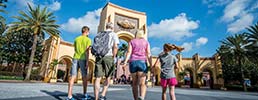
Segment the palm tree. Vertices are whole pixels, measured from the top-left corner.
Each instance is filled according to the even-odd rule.
[[[243,71],[243,64],[244,60],[248,59],[247,58],[247,49],[246,49],[248,45],[248,42],[246,38],[246,34],[235,34],[237,35],[227,37],[225,40],[221,41],[222,45],[220,49],[220,54],[222,54],[221,56],[225,57],[229,60],[230,56],[232,57],[231,61],[228,61],[232,63],[237,62],[237,64],[240,68],[241,69],[242,81],[244,89],[245,92],[247,89],[245,84],[244,83],[244,79],[245,77]],[[224,54],[226,55],[223,55]]]
[[[7,26],[5,22],[5,21],[0,19],[0,66],[1,66],[3,58],[4,51],[3,53],[4,49],[3,51],[3,44],[6,43],[6,37],[4,35],[5,30],[6,32]]]
[[[129,47],[125,44],[121,44],[123,45],[119,47],[117,56],[120,58],[125,56],[126,50],[127,52],[127,47]]]
[[[247,33],[248,37],[248,41],[250,42],[250,46],[249,44],[248,49],[250,56],[250,58],[254,58],[252,59],[254,63],[255,62],[258,60],[258,21],[254,26],[250,26],[250,27],[246,29],[250,32]]]
[[[33,64],[34,57],[36,49],[36,46],[39,36],[41,36],[45,33],[47,33],[52,36],[59,36],[59,34],[60,32],[56,29],[60,26],[55,23],[57,21],[53,19],[56,17],[54,16],[53,12],[47,11],[47,7],[46,7],[43,9],[41,9],[39,5],[35,8],[32,8],[31,5],[28,4],[29,9],[28,13],[21,11],[19,12],[20,16],[14,16],[14,18],[18,20],[17,22],[13,22],[11,27],[8,30],[8,32],[14,31],[18,31],[24,29],[28,29],[33,35],[33,43],[30,56],[29,64],[27,74],[25,80],[26,81],[30,80],[30,76]]]
[[[8,1],[6,0],[0,0],[0,7],[2,7],[6,8],[6,4],[3,3]],[[5,20],[3,16],[0,16],[0,20],[1,22]],[[2,9],[0,9],[1,14],[2,13],[6,13],[6,11]]]
[[[50,64],[50,69],[49,67],[50,71],[48,74],[49,76],[50,74],[50,78],[56,78],[54,75],[56,74],[56,70],[55,69],[58,64],[62,64],[60,61],[59,63],[57,59],[53,59],[53,60]]]

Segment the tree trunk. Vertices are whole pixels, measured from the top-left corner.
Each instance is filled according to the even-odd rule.
[[[12,74],[14,72],[17,64],[17,62],[14,62],[13,69],[12,70]]]
[[[23,79],[24,81],[26,77],[26,65],[28,64],[24,63],[23,68],[23,73],[22,71]]]
[[[0,67],[2,67],[2,62],[3,64],[2,56],[0,59]]]
[[[34,36],[33,46],[32,44],[32,49],[30,57],[29,64],[26,77],[25,80],[25,81],[29,81],[30,79],[31,69],[32,71],[34,57],[36,49],[37,41],[37,34],[34,34],[33,38]]]
[[[247,88],[245,83],[245,79],[243,67],[241,61],[240,57],[238,57],[238,63],[241,69],[242,83],[244,91],[247,91]]]

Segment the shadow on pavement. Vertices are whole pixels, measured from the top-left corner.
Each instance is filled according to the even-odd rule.
[[[57,91],[52,92],[45,90],[41,90],[41,92],[43,92],[53,97],[57,100],[64,100],[64,98],[67,98],[67,94],[69,93]],[[73,98],[75,98],[77,100],[82,100],[83,96],[83,94],[76,93],[75,96],[73,93]],[[89,96],[93,99],[92,100],[95,98],[91,96]]]
[[[52,96],[58,100],[64,100],[61,98],[66,98],[67,97],[67,93],[65,92],[56,91],[52,92],[45,90],[40,90],[40,91],[45,93],[51,96]],[[75,96],[74,95],[74,97],[75,97]],[[76,97],[76,99],[77,99],[77,98]]]

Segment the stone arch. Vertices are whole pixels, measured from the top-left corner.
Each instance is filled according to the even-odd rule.
[[[95,64],[95,60],[94,59],[90,59],[88,62],[87,78],[89,78],[87,80],[91,82],[89,83],[93,83],[94,77]]]
[[[116,70],[114,74],[114,79],[115,77],[118,81],[122,75],[125,75],[127,79],[130,77],[129,66],[124,68],[126,68],[125,70],[120,64],[122,60],[123,59],[118,59],[117,64],[116,62],[117,67],[116,65]],[[134,40],[135,35],[130,32],[126,31],[121,31],[117,32],[117,34],[118,38],[127,42],[127,45],[133,38]]]
[[[214,80],[214,76],[215,78],[214,74],[215,74],[212,68],[210,67],[204,67],[202,68],[201,69],[201,73],[203,74],[203,78],[204,78],[202,81],[204,82],[203,85],[204,86],[211,88],[213,88]],[[204,79],[207,78],[206,82]]]
[[[118,37],[121,39],[125,40],[126,42],[130,42],[130,40],[131,40],[135,37],[132,33],[125,31],[121,31],[117,32]]]
[[[62,56],[58,59],[59,61],[65,58],[66,58],[72,61],[73,58],[71,56],[67,55],[64,55]]]
[[[69,79],[70,69],[72,65],[72,57],[68,55],[63,55],[65,56],[61,56],[58,60],[59,63],[62,63],[58,65],[57,68],[57,81],[60,82],[68,82]]]
[[[185,85],[189,85],[190,88],[193,88],[194,82],[196,80],[195,77],[195,73],[193,68],[189,67],[186,67],[184,68],[185,76],[190,78],[190,80],[185,80],[184,78],[184,83]]]
[[[198,72],[202,72],[204,69],[208,69],[212,71],[213,71],[213,69],[214,65],[210,62],[202,66],[198,69]]]

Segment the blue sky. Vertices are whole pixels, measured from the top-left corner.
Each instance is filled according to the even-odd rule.
[[[8,0],[6,11],[9,13],[4,15],[7,19],[8,24],[9,23],[15,20],[11,16],[18,15],[18,10],[26,10],[26,4],[47,6],[50,11],[54,11],[57,22],[61,27],[60,29],[61,33],[61,38],[66,41],[73,43],[75,37],[80,35],[80,30],[83,25],[87,25],[91,27],[90,37],[92,38],[95,36],[99,22],[101,8],[105,6],[107,2],[110,2],[120,6],[146,13],[147,17],[148,35],[148,39],[151,45],[152,54],[155,55],[162,51],[162,45],[165,43],[173,43],[180,46],[182,46],[186,49],[182,52],[183,57],[192,57],[195,53],[199,53],[203,57],[209,57],[216,53],[216,49],[219,47],[220,43],[219,41],[230,35],[237,34],[244,32],[246,27],[258,22],[258,0],[148,0],[150,1],[144,0]]]

